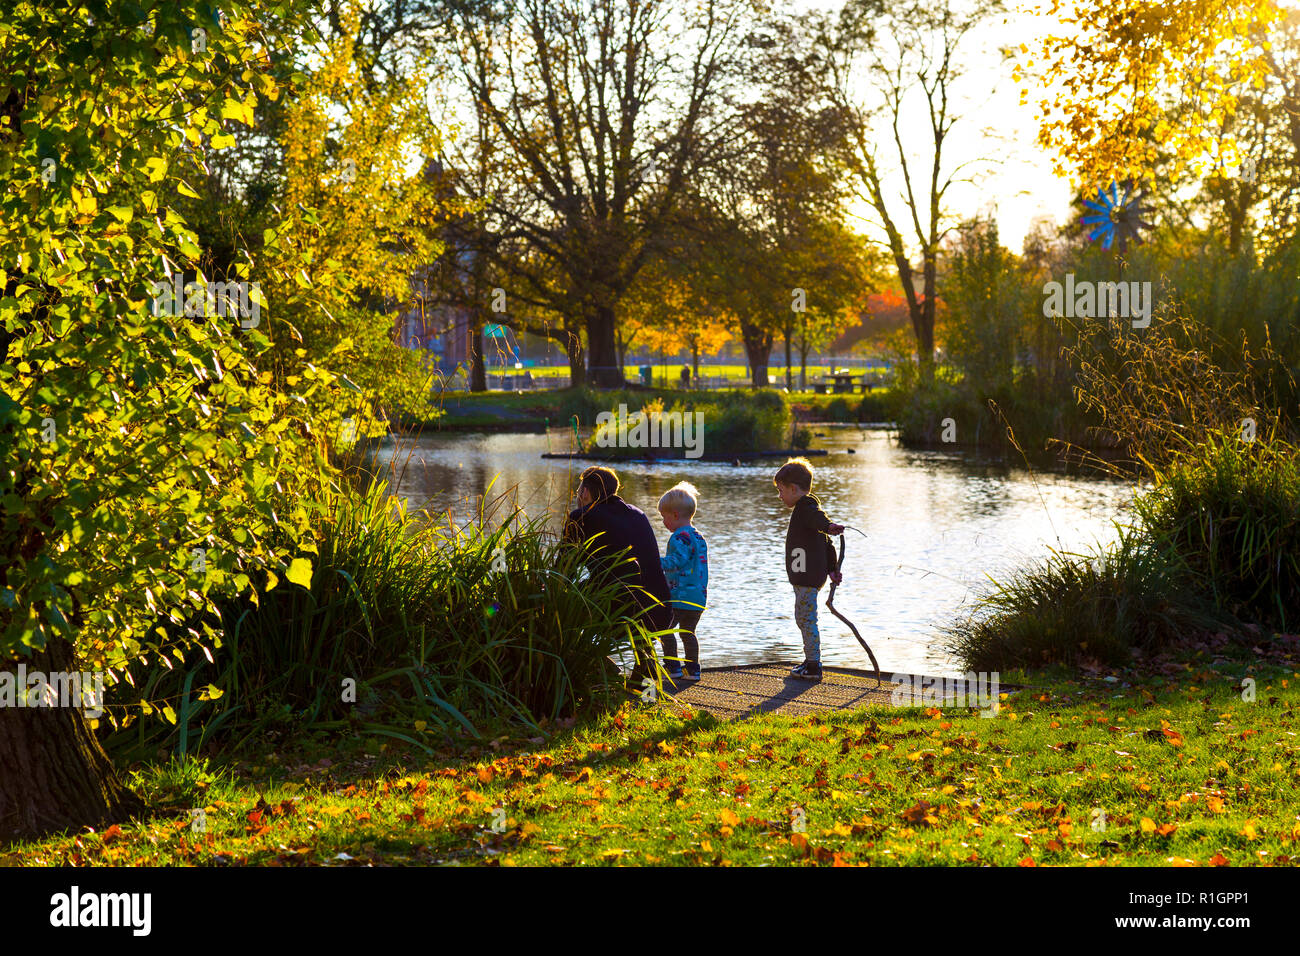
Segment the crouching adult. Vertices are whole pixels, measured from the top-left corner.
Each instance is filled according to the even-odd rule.
[[[593,465],[582,472],[577,492],[579,507],[569,514],[564,527],[564,539],[577,543],[591,541],[589,567],[594,579],[601,582],[620,580],[627,586],[628,599],[635,608],[636,617],[649,633],[666,629],[672,625],[669,587],[661,566],[657,537],[645,513],[619,497],[620,481],[612,469]],[[637,662],[633,680],[651,672],[654,655],[653,641],[648,646],[638,641],[634,646]]]

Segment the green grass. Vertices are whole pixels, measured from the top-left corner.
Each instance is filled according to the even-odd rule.
[[[740,364],[700,364],[700,374],[704,377],[724,377],[748,382],[749,378],[747,366]],[[662,365],[656,361],[651,364],[656,385],[660,385],[666,381],[669,388],[676,385],[683,363],[668,362]],[[533,377],[567,377],[569,372],[568,366],[530,367]],[[769,367],[769,377],[777,386],[784,385],[785,365],[774,364]],[[809,365],[806,370],[808,379],[832,372],[841,366],[819,365]],[[624,376],[631,381],[640,382],[640,364],[624,365]],[[799,375],[799,366],[794,364],[792,374],[793,379],[797,383]],[[518,373],[523,370],[506,369],[506,374]],[[853,368],[855,374],[858,370],[856,364]]]
[[[716,405],[736,395],[752,398],[752,391],[739,382],[735,390],[684,390],[675,388],[642,390],[561,389],[524,392],[494,391],[479,393],[447,392],[442,395],[440,407],[444,413],[431,427],[470,430],[477,428],[513,428],[525,431],[538,430],[548,425],[554,428],[568,428],[571,416],[577,415],[581,428],[588,429],[593,425],[597,414],[617,408],[623,402],[633,413],[652,401],[662,400],[667,408],[682,402],[693,407]],[[819,394],[812,392],[783,393],[797,420],[815,422],[891,421],[897,416],[902,398],[894,389],[877,389],[868,394]]]
[[[658,398],[642,404],[642,409],[653,423],[655,413],[682,413],[683,417],[699,415],[688,419],[694,441],[699,442],[695,450],[707,458],[728,457],[755,451],[789,448],[796,437],[792,434],[790,406],[782,394],[769,390],[756,392],[734,390],[709,393],[692,393],[684,398],[681,393],[666,400]],[[620,430],[640,427],[646,416],[633,411],[630,403],[627,416],[623,418],[619,404],[611,397],[607,411],[610,415],[605,424],[598,425],[587,438],[584,449],[587,454],[611,458],[640,458],[648,454],[645,447],[619,447]],[[648,453],[666,457],[681,457],[687,453],[686,448],[666,449],[655,448]]]
[[[242,761],[165,764],[143,768],[131,781],[156,810],[155,818],[102,832],[57,836],[0,850],[0,862],[34,865],[334,865],[459,863],[497,865],[1144,865],[1286,865],[1298,853],[1294,791],[1300,779],[1300,743],[1290,734],[1300,690],[1294,659],[1283,670],[1201,652],[1170,666],[1177,676],[1049,682],[1005,700],[992,719],[967,710],[874,709],[798,718],[764,715],[732,722],[636,705],[568,730],[556,725],[429,757],[387,743],[330,737],[290,750],[267,745]],[[205,807],[207,832],[192,832],[190,809]],[[1244,676],[1256,680],[1253,700],[1243,700]],[[795,808],[803,810],[804,832],[797,831]]]

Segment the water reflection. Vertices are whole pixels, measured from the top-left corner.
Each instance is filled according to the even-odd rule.
[[[1123,517],[1131,489],[1113,481],[1037,473],[964,459],[960,454],[899,449],[885,433],[834,428],[813,445],[831,453],[815,460],[815,489],[831,519],[861,530],[867,538],[849,531],[843,581],[835,605],[855,623],[886,671],[957,674],[958,666],[937,647],[938,628],[960,614],[986,580],[1043,558],[1049,546],[1074,551],[1115,538],[1114,521]],[[685,477],[702,492],[696,524],[708,541],[710,554],[710,604],[699,625],[703,665],[801,659],[801,645],[793,617],[793,596],[783,570],[782,555],[788,512],[779,500],[771,477],[780,461],[769,460],[738,465],[710,462],[618,465],[624,498],[649,513],[663,547],[667,539],[654,508],[660,494]],[[578,474],[587,463],[541,459],[542,452],[567,450],[568,435],[558,430],[550,436],[531,434],[424,435],[399,452],[386,446],[380,460],[393,462],[401,475],[397,487],[414,509],[425,507],[467,521],[490,486],[489,497],[509,490],[528,515],[549,515],[555,530],[572,504]],[[866,656],[846,628],[823,607],[819,615],[825,663],[869,668]]]

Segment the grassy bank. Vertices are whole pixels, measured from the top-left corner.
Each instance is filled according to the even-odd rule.
[[[1223,632],[1246,634],[1296,631],[1300,620],[1300,431],[1291,404],[1273,404],[1279,395],[1295,394],[1295,381],[1267,344],[1256,354],[1243,339],[1231,348],[1185,314],[1170,314],[1155,333],[1136,337],[1118,323],[1090,325],[1078,346],[1078,403],[1100,418],[1102,432],[1124,441],[1132,471],[1147,482],[1135,490],[1134,519],[1116,544],[1091,554],[1054,554],[1045,562],[996,583],[968,617],[949,628],[950,647],[967,666],[986,669],[1093,661],[1115,664],[1144,656],[1189,634]]]
[[[637,706],[567,730],[551,724],[538,734],[494,739],[490,745],[427,756],[389,744],[331,737],[283,748],[265,746],[240,760],[150,766],[134,777],[158,815],[148,822],[9,847],[6,862],[47,865],[389,865],[447,863],[502,865],[839,865],[1287,865],[1300,854],[1293,793],[1300,778],[1300,746],[1290,732],[1300,695],[1300,673],[1261,662],[1248,648],[1237,658],[1202,648],[1168,664],[1169,675],[1047,682],[1006,701],[992,719],[966,710],[878,709],[799,719],[767,715],[727,723]],[[205,808],[206,832],[192,832],[190,809]],[[1248,701],[1240,688],[1246,676],[1256,681]]]
[[[790,393],[789,399],[795,419],[802,422],[886,422],[895,420],[901,408],[902,394],[894,389],[878,389],[866,394],[820,394],[809,392]]]
[[[441,398],[440,406],[444,414],[427,425],[434,429],[472,429],[478,427],[513,427],[523,431],[546,427],[569,427],[571,419],[576,416],[580,429],[593,428],[597,414],[625,404],[631,411],[638,411],[648,403],[662,401],[670,405],[675,402],[684,402],[692,405],[716,401],[721,392],[704,390],[660,389],[622,389],[600,390],[587,387],[524,392],[445,392]]]
[[[1090,554],[1058,553],[993,585],[967,617],[948,628],[948,647],[969,669],[1008,669],[1097,661],[1114,666],[1156,652],[1196,632],[1295,631],[1300,618],[1300,452],[1287,442],[1245,442],[1237,435],[1218,434],[1178,455],[1159,468],[1152,488],[1135,496],[1135,522],[1114,545]]]

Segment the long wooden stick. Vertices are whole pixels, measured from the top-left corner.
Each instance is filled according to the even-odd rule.
[[[882,686],[880,669],[873,652],[858,631],[854,624],[833,606],[833,600],[838,583],[832,580],[826,606],[837,618],[847,625],[859,643],[867,653],[873,666],[878,687]],[[839,573],[843,563],[845,552],[845,538],[841,532],[840,536],[840,548],[835,570]]]

